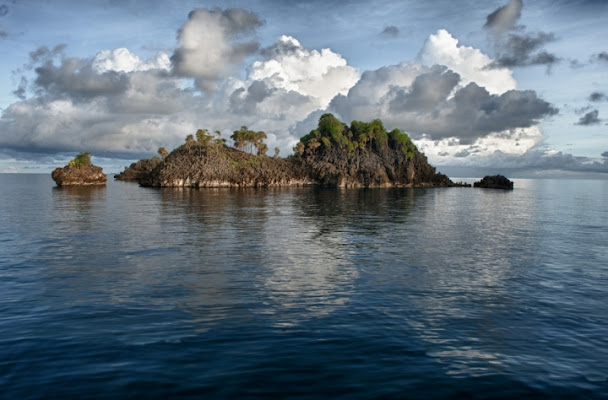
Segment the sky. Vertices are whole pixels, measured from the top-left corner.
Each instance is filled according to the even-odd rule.
[[[267,132],[268,149],[280,148],[281,156],[289,156],[300,137],[316,127],[320,115],[331,112],[344,122],[381,119],[387,129],[398,128],[408,133],[437,169],[451,177],[473,177],[499,173],[511,177],[572,177],[608,179],[608,0],[504,0],[494,1],[450,0],[300,1],[260,0],[208,1],[114,0],[68,1],[0,0],[0,173],[45,173],[65,164],[79,152],[88,151],[107,174],[117,172],[138,159],[155,156],[159,147],[175,148],[198,129],[219,130],[225,139],[242,126]]]

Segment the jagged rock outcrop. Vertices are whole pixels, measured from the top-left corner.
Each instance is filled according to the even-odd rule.
[[[306,149],[301,156],[301,167],[310,178],[318,185],[332,187],[384,187],[395,186],[418,187],[451,186],[455,184],[445,175],[437,173],[435,168],[428,163],[426,156],[415,149],[408,155],[394,146],[388,144],[382,147],[373,144],[371,150],[358,148],[350,151],[350,152],[337,146],[327,147],[320,146],[313,149]]]
[[[485,188],[498,189],[509,190],[513,190],[513,182],[501,175],[496,175],[494,176],[486,176],[479,181],[474,182],[474,187]]]
[[[125,167],[125,170],[117,174],[113,177],[118,180],[129,181],[137,181],[144,177],[145,175],[150,173],[153,169],[161,163],[161,159],[157,157],[154,157],[150,159],[143,159],[131,164],[129,167]]]
[[[204,145],[193,143],[175,150],[161,163],[149,173],[142,176],[138,181],[142,186],[171,187],[258,187],[285,186],[298,186],[315,184],[302,174],[297,165],[292,159],[274,158],[263,156],[256,156],[231,148],[221,145]]]
[[[103,172],[102,168],[97,166],[91,165],[83,166],[69,165],[62,168],[56,168],[52,173],[52,177],[58,186],[77,186],[100,185],[105,185],[107,180],[106,176]]]
[[[386,187],[390,186],[429,187],[462,186],[454,183],[446,176],[437,172],[411,141],[408,135],[396,129],[390,132],[386,131],[378,119],[368,123],[353,121],[350,127],[339,121],[331,114],[324,114],[319,121],[319,127],[303,137],[294,149],[295,155],[285,158],[271,157],[250,154],[228,147],[218,139],[214,140],[203,131],[196,142],[190,134],[185,143],[170,154],[148,173],[142,173],[136,178],[142,186],[169,187],[181,186],[192,187],[252,187],[317,185],[331,187]],[[250,132],[243,126],[242,132]]]

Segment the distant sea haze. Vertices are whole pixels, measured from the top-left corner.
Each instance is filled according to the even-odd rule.
[[[77,398],[447,398],[608,398],[608,181],[516,180],[513,191],[465,188],[324,189],[315,187],[260,189],[153,189],[110,179],[105,187],[57,188],[49,175],[0,174],[0,383],[2,399]]]

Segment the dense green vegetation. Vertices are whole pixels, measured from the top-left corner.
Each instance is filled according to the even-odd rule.
[[[72,160],[68,162],[68,166],[84,167],[92,165],[91,160],[91,154],[88,152],[81,152]]]
[[[365,152],[373,150],[381,150],[388,146],[392,148],[401,150],[407,159],[413,158],[416,150],[416,147],[407,134],[398,129],[387,132],[380,120],[376,119],[370,122],[352,121],[350,127],[340,121],[332,114],[327,113],[320,117],[318,127],[306,135],[301,138],[299,143],[294,148],[294,152],[299,155],[303,155],[306,149],[313,151],[321,146],[328,148],[335,146],[345,150],[350,154],[358,149]]]
[[[375,119],[370,122],[352,121],[350,126],[340,121],[332,113],[322,114],[319,120],[318,127],[303,137],[293,149],[296,156],[301,156],[307,151],[312,152],[321,147],[328,149],[335,147],[346,151],[349,156],[353,156],[357,150],[364,155],[372,151],[381,151],[387,147],[401,151],[408,160],[414,157],[417,148],[406,133],[398,129],[394,129],[389,132],[385,129],[381,120]],[[264,141],[267,137],[266,132],[250,130],[247,126],[242,126],[239,130],[235,130],[231,136],[235,148],[252,155],[265,156],[268,150],[268,146]],[[226,139],[222,138],[220,130],[211,135],[207,129],[198,129],[195,135],[188,134],[184,143],[175,150],[197,146],[204,148],[213,148],[226,147]],[[157,152],[164,160],[169,155],[165,147],[160,147]],[[278,158],[279,148],[274,148],[274,159]]]

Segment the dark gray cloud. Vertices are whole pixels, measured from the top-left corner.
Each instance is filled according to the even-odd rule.
[[[0,39],[7,39],[9,37],[9,33],[7,31],[1,30],[0,31]]]
[[[15,96],[22,100],[26,100],[26,94],[28,82],[26,78],[22,76],[20,80],[20,82],[17,89],[16,90],[12,92]]]
[[[510,0],[508,4],[497,9],[486,17],[487,19],[484,28],[490,30],[496,34],[502,34],[513,28],[514,28],[516,21],[520,18],[523,5],[523,0]]]
[[[577,125],[585,126],[596,125],[602,122],[599,118],[599,111],[597,110],[593,110],[583,115],[576,124]]]
[[[606,52],[601,52],[593,55],[592,58],[593,61],[606,62],[608,62],[608,53]]]
[[[129,85],[129,80],[126,74],[114,71],[107,72],[100,74],[93,71],[91,64],[85,60],[73,58],[63,59],[59,66],[55,66],[52,61],[46,61],[42,66],[35,68],[36,77],[35,81],[35,85],[39,88],[43,89],[45,93],[55,96],[66,96],[73,99],[77,99],[116,94],[126,91]]]
[[[500,68],[505,67],[509,68],[526,66],[541,65],[545,65],[549,67],[561,60],[558,57],[542,49],[545,44],[555,41],[555,36],[550,33],[538,32],[533,34],[523,33],[516,33],[508,34],[505,40],[501,41],[499,45],[499,52],[498,56],[494,62],[490,64],[490,68]]]
[[[302,51],[302,46],[298,43],[294,41],[290,40],[277,40],[274,44],[265,48],[261,49],[260,53],[263,55],[266,60],[274,59],[297,54]]]
[[[389,104],[391,111],[397,113],[403,111],[422,111],[437,107],[440,103],[444,102],[453,89],[457,86],[460,81],[460,76],[456,73],[448,69],[444,66],[434,66],[431,72],[424,74],[418,76],[407,90],[403,88],[393,88],[392,100]]]
[[[381,33],[381,35],[389,37],[397,37],[399,34],[400,33],[399,29],[395,26],[393,25],[389,25],[391,26],[386,26]]]
[[[606,151],[602,153],[601,156],[605,158],[608,158],[608,151]]]
[[[58,56],[63,56],[65,50],[67,46],[66,44],[59,44],[50,49],[46,46],[42,46],[33,51],[29,52],[30,63],[27,67],[31,68],[32,66],[41,61],[47,60],[51,60]]]
[[[495,45],[497,52],[496,60],[487,67],[492,68],[506,68],[521,67],[539,65],[544,65],[549,68],[561,60],[555,55],[543,49],[543,46],[556,40],[555,36],[551,33],[540,32],[532,33],[527,32],[525,26],[517,26],[516,23],[521,16],[521,12],[523,7],[523,0],[510,0],[506,5],[497,9],[487,16],[487,20],[484,28],[490,30],[494,35]]]
[[[9,11],[9,7],[7,5],[3,4],[4,5],[0,5],[0,17],[2,17],[7,15]]]
[[[212,10],[204,9],[196,9],[190,12],[187,20],[178,32],[178,45],[171,58],[174,73],[180,76],[196,78],[198,86],[203,89],[211,89],[215,88],[217,81],[236,71],[246,57],[258,51],[259,45],[258,40],[248,40],[264,22],[254,13],[241,9],[236,8],[223,10],[217,8]]]
[[[336,96],[330,106],[330,111],[336,113],[345,121],[357,119],[381,118],[388,127],[406,129],[416,137],[426,136],[434,141],[454,137],[459,139],[460,144],[469,144],[492,133],[530,127],[539,123],[541,119],[555,114],[559,111],[547,102],[539,98],[534,91],[525,91],[511,90],[499,95],[490,94],[486,89],[473,83],[458,89],[459,75],[445,67],[437,67],[422,69],[417,64],[405,63],[397,66],[385,67],[375,71],[369,71],[363,74],[360,80],[349,92],[347,96]],[[403,83],[410,79],[410,83]]]
[[[604,93],[598,92],[594,92],[590,94],[588,100],[594,102],[598,102],[603,101],[608,99],[608,98]]]
[[[179,137],[197,116],[190,113],[198,107],[205,107],[204,102],[194,98],[187,88],[182,90],[180,80],[172,76],[165,70],[154,69],[153,65],[131,65],[147,69],[128,72],[97,69],[94,58],[68,58],[63,53],[64,46],[58,46],[52,49],[40,48],[32,52],[26,69],[32,70],[34,75],[31,81],[23,77],[15,93],[21,100],[8,106],[0,118],[0,147],[20,152],[35,153],[77,151],[89,151],[119,154],[138,154],[155,152],[159,145],[171,146],[174,140],[167,132],[179,132]],[[123,61],[133,61],[134,54],[123,54]],[[178,112],[185,112],[180,118],[175,117]]]
[[[231,94],[229,99],[231,108],[238,113],[245,113],[250,114],[255,112],[257,104],[261,103],[265,99],[272,95],[277,90],[267,86],[264,81],[255,80],[247,89],[241,88],[237,89]]]

